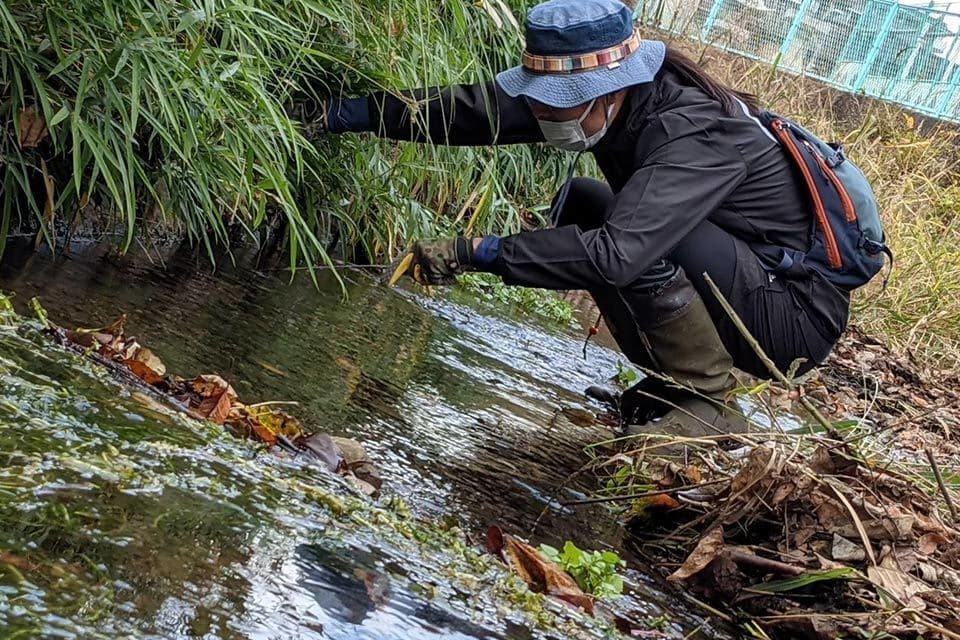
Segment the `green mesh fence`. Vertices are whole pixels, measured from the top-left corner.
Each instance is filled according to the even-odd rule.
[[[944,3],[914,6],[886,0],[642,0],[637,6],[638,17],[645,24],[776,65],[780,68],[815,78],[842,89],[898,103],[922,113],[953,121],[960,120],[960,0],[952,5]]]

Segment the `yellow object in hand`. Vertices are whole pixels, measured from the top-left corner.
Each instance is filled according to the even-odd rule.
[[[414,260],[414,255],[412,252],[408,252],[397,261],[394,263],[397,265],[388,282],[388,286],[394,286],[402,276],[406,275],[409,270]]]

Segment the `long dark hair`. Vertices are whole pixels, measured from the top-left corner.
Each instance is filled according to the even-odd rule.
[[[720,103],[728,114],[734,115],[743,111],[736,103],[737,98],[747,105],[752,114],[756,114],[758,110],[757,98],[752,94],[736,90],[729,87],[710,76],[698,63],[676,49],[668,45],[666,49],[666,53],[663,68],[675,74],[683,81],[700,89],[707,95]]]

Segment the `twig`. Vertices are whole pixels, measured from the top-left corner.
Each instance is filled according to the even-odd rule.
[[[804,568],[774,560],[732,549],[728,549],[725,554],[737,564],[743,564],[773,572],[778,573],[795,576],[801,575],[805,572]]]
[[[752,335],[737,313],[732,307],[709,275],[705,272],[703,276],[708,285],[720,304],[744,339],[776,379],[789,388],[796,388],[796,383],[779,370],[776,365],[767,355],[760,344]],[[828,431],[833,429],[832,425],[820,412],[807,397],[801,394],[799,400],[806,410]]]
[[[560,502],[562,506],[580,505],[611,502],[639,499],[661,495],[665,495],[677,492],[730,481],[724,478],[705,482],[680,486],[667,489],[651,491],[634,494],[602,497],[579,500]]]
[[[934,474],[947,506],[954,524],[958,524],[958,516],[951,497],[933,453],[929,446],[925,451],[926,456],[933,470]]]
[[[258,408],[275,405],[289,405],[298,406],[300,402],[296,401],[266,401],[247,405],[248,408]]]
[[[734,618],[724,613],[704,602],[696,598],[689,594],[685,594],[685,598],[691,601],[705,610],[728,623],[732,624],[735,622]]]

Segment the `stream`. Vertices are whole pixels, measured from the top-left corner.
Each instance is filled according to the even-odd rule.
[[[474,553],[493,522],[535,544],[573,541],[583,549],[615,549],[628,563],[628,590],[608,607],[638,621],[653,620],[662,637],[717,638],[730,633],[716,627],[628,551],[620,524],[604,506],[562,507],[558,501],[585,497],[565,480],[588,459],[583,447],[613,435],[600,425],[578,426],[564,417],[559,408],[588,408],[581,392],[617,370],[617,352],[593,343],[583,360],[581,330],[550,325],[456,292],[427,296],[412,290],[386,288],[361,272],[344,272],[347,298],[330,272],[320,273],[317,287],[305,276],[222,266],[215,272],[187,255],[172,255],[164,266],[143,261],[80,257],[54,260],[36,256],[9,259],[0,269],[0,290],[14,293],[17,310],[27,317],[30,297],[37,296],[53,321],[65,327],[104,327],[126,312],[127,329],[181,377],[220,373],[246,402],[285,401],[308,429],[354,438],[362,443],[384,479],[384,494],[376,503],[352,494],[345,482],[305,460],[232,437],[220,428],[168,411],[146,393],[118,381],[106,369],[52,344],[35,328],[0,327],[0,638],[368,638],[372,639],[617,637],[613,629],[553,600],[535,606],[494,558]],[[362,505],[349,517],[339,517],[330,500]],[[534,533],[530,527],[546,506],[546,513]]]

